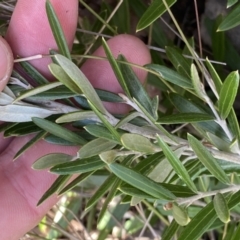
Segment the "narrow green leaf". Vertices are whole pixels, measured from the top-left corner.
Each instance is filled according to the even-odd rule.
[[[25,72],[29,74],[34,81],[39,85],[41,85],[49,83],[47,79],[34,68],[28,61],[22,61],[24,62],[20,62],[21,67],[23,68]]]
[[[213,223],[217,218],[216,213],[213,206],[213,203],[211,202],[205,207],[201,210],[199,212],[183,230],[178,238],[178,240],[196,240],[200,238],[204,232],[206,232],[208,229]]]
[[[89,133],[94,136],[99,138],[103,138],[107,140],[114,141],[117,143],[118,143],[114,137],[109,131],[106,127],[99,125],[90,124],[90,125],[85,126],[84,129]]]
[[[170,200],[176,199],[175,198],[175,196],[168,190],[163,187],[160,186],[155,182],[148,178],[133,170],[123,166],[116,163],[113,163],[109,165],[109,167],[115,175],[121,179],[134,187],[143,191],[150,195],[159,199]]]
[[[101,112],[105,114],[109,113],[107,111],[104,107],[99,97],[91,84],[86,77],[82,72],[75,64],[65,57],[61,55],[57,54],[54,57],[58,63],[63,69],[66,73],[80,89],[88,100]]]
[[[118,190],[118,188],[122,181],[120,179],[116,178],[114,181],[114,182],[111,189],[110,190],[106,198],[99,214],[98,220],[98,224],[101,221],[104,216],[105,213],[107,209],[109,204],[113,198],[116,194]]]
[[[228,207],[227,202],[223,195],[221,193],[217,193],[214,198],[213,200],[214,208],[220,220],[224,223],[228,223],[230,220],[230,213]]]
[[[175,220],[172,220],[171,224],[167,227],[162,236],[162,240],[172,240],[174,236],[180,227]]]
[[[167,9],[162,1],[163,0],[154,0],[153,2],[148,8],[142,16],[139,21],[136,28],[138,32],[144,29],[153,23],[157,18],[161,17],[163,13],[165,13]],[[170,7],[177,1],[175,0],[166,0],[167,5]]]
[[[96,171],[94,171],[90,172],[84,173],[79,176],[76,178],[65,187],[58,192],[58,195],[61,195],[67,192],[72,189],[83,181],[85,180],[95,172]]]
[[[71,57],[66,39],[64,35],[63,31],[56,13],[50,1],[48,0],[46,2],[46,11],[51,28],[53,34],[59,50],[61,54],[65,56],[69,59],[71,59]]]
[[[218,93],[220,93],[221,87],[222,87],[222,83],[221,79],[215,69],[211,63],[208,59],[207,57],[206,62],[206,64],[209,71],[211,75],[212,79],[214,82],[214,84]]]
[[[184,166],[177,156],[175,154],[165,142],[161,139],[159,135],[157,135],[157,139],[159,144],[168,160],[172,166],[174,170],[178,175],[186,184],[192,191],[197,192],[197,188],[196,187]]]
[[[178,113],[180,114],[175,114],[171,115],[163,116],[158,119],[158,123],[165,124],[176,124],[187,123],[202,122],[207,121],[214,120],[214,118],[213,116],[202,113]]]
[[[92,111],[76,111],[78,112],[74,112],[68,113],[60,117],[56,120],[56,123],[61,123],[72,122],[88,119],[92,119],[96,118],[96,114]]]
[[[41,204],[47,199],[55,193],[63,186],[64,186],[67,181],[68,181],[71,176],[69,175],[60,175],[54,182],[50,187],[43,195],[38,202],[37,205],[38,207]]]
[[[122,64],[124,63],[119,63],[120,69],[124,78],[124,80],[127,85],[132,98],[138,99],[137,100],[153,117],[152,104],[152,103],[146,91],[134,72],[132,68],[127,64],[126,65],[127,61],[126,59],[123,55],[119,55],[117,59],[121,61],[126,63]]]
[[[115,181],[116,178],[115,175],[111,174],[98,189],[94,194],[88,201],[86,205],[85,211],[87,211],[98,202],[101,197],[108,191]]]
[[[211,226],[217,218],[217,215],[212,202],[211,201],[208,205],[198,212],[188,225],[185,227],[178,238],[178,240],[196,240],[200,238]],[[228,203],[228,208],[231,209],[237,205],[239,204],[240,192],[239,190],[238,192],[234,194],[231,198]]]
[[[115,126],[116,129],[119,128],[125,124],[129,122],[135,118],[140,116],[142,115],[138,112],[132,112],[130,113],[120,120]]]
[[[119,190],[125,194],[136,197],[144,199],[153,199],[157,200],[157,198],[155,198],[152,196],[138,189],[127,184],[122,184],[119,188]]]
[[[149,139],[143,136],[137,134],[125,133],[127,134],[123,134],[121,138],[121,142],[125,148],[129,149],[130,150],[144,153],[151,154],[149,153],[154,153],[160,149],[151,143]]]
[[[146,68],[151,70],[159,74],[159,77],[165,80],[183,88],[193,88],[193,86],[190,80],[191,79],[186,78],[186,77],[181,75],[177,72],[165,66],[163,66],[156,64],[149,64],[144,66],[146,67]]]
[[[102,113],[99,111],[98,110],[93,104],[93,103],[88,100],[88,102],[93,111],[95,112],[98,117],[109,131],[112,134],[116,141],[120,142],[120,135],[116,129],[112,126]]]
[[[23,146],[22,145],[21,150],[20,148],[16,154],[15,153],[14,160],[15,160],[20,156],[27,150],[30,148],[39,141],[46,136],[47,133],[45,131],[41,131],[31,139]]]
[[[225,31],[233,28],[239,25],[240,24],[240,20],[239,16],[240,12],[240,4],[238,4],[226,17],[222,22],[218,28],[218,31]]]
[[[115,142],[111,142],[108,140],[102,138],[98,138],[89,142],[83,146],[81,148],[78,153],[78,155],[80,159],[84,158],[88,158],[99,154],[106,151],[110,150],[116,146],[117,145]]]
[[[85,144],[86,142],[82,137],[75,133],[74,133],[71,131],[52,122],[45,119],[37,118],[33,117],[32,120],[36,125],[48,132],[54,135],[64,139],[71,142],[80,144],[81,145]]]
[[[36,87],[33,89],[27,90],[22,92],[21,95],[16,98],[13,103],[15,103],[25,98],[27,98],[35,95],[46,91],[48,90],[59,86],[63,84],[59,82],[52,82],[54,83],[50,83],[42,85],[38,87]]]
[[[69,89],[73,92],[78,94],[82,94],[82,92],[79,88],[66,73],[63,69],[63,68],[58,65],[54,63],[50,63],[48,66],[50,71],[54,77],[60,81],[59,84],[63,84]]]
[[[235,112],[233,108],[232,108],[228,116],[228,122],[232,132],[234,135],[238,140],[239,142],[240,140],[240,129],[238,119]]]
[[[106,41],[102,37],[102,44],[106,55],[117,79],[123,90],[128,97],[130,97],[131,96],[129,91],[128,86],[125,80],[118,64],[116,60],[112,54],[110,49]]]
[[[173,215],[173,216],[176,222],[181,226],[186,226],[190,221],[190,219],[187,213],[186,209],[184,209],[176,204],[173,204],[173,209],[172,207]]]
[[[239,76],[238,71],[236,71],[231,73],[230,73],[224,82],[221,89],[219,99],[219,108],[220,114],[223,119],[226,119],[230,112],[236,97],[238,91],[239,83]]]
[[[180,49],[175,48],[167,46],[166,49],[166,53],[168,57],[168,58],[174,66],[177,71],[182,75],[183,75],[188,78],[190,78],[190,66],[188,60],[184,57],[180,51]],[[178,71],[181,69],[178,67],[181,67],[182,71]]]
[[[227,8],[231,7],[232,6],[238,2],[238,0],[228,0],[227,3]]]
[[[32,168],[35,170],[40,170],[47,169],[56,165],[59,164],[67,162],[68,164],[73,158],[73,156],[62,153],[50,153],[52,154],[48,154],[38,159],[33,163]]]
[[[214,176],[220,181],[224,183],[229,184],[230,183],[228,178],[226,174],[221,167],[210,153],[196,138],[191,135],[188,135],[188,140],[190,145],[197,156],[202,163],[208,170]]]
[[[176,197],[181,198],[191,197],[195,195],[196,194],[187,187],[179,185],[164,183],[156,183],[161,187],[163,187],[173,193]],[[148,196],[148,198],[154,198],[154,197],[141,190],[134,187],[126,183],[122,183],[120,187],[120,190],[124,190],[127,193],[131,195],[131,192],[137,194],[142,194],[142,196]]]
[[[240,224],[238,224],[237,228],[235,230],[234,234],[232,236],[231,240],[239,240],[240,232]]]
[[[50,169],[50,173],[51,172],[63,175],[70,174],[79,173],[83,173],[92,171],[97,170],[101,168],[105,165],[103,161],[102,162],[98,156],[96,156],[94,157],[84,159],[80,159],[70,162],[68,162],[56,165],[52,168]]]

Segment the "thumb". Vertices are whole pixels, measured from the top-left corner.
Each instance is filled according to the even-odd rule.
[[[13,54],[10,47],[6,41],[7,40],[3,39],[0,35],[0,92],[3,90],[7,83],[10,77],[13,67]]]

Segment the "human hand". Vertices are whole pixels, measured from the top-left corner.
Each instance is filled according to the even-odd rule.
[[[35,171],[31,169],[32,163],[41,156],[51,153],[60,152],[73,155],[76,155],[78,148],[74,147],[55,146],[42,141],[39,142],[14,162],[12,160],[17,151],[31,138],[29,136],[12,139],[3,139],[0,134],[0,190],[1,194],[0,203],[0,218],[1,240],[14,240],[18,239],[37,224],[47,212],[58,200],[56,196],[50,198],[38,207],[35,206],[40,198],[53,182],[56,178],[56,176],[45,171]],[[22,57],[38,54],[47,54],[50,48],[57,49],[45,12],[45,1],[33,0],[18,0],[10,24],[6,38],[12,49],[14,56],[19,55]],[[127,35],[120,35],[109,40],[108,43],[114,55],[116,56],[121,53],[131,62],[141,65],[146,64],[150,62],[150,55],[148,50],[141,41],[134,37]],[[82,66],[82,70],[95,87],[106,89],[119,93],[121,89],[108,62],[91,59]],[[78,11],[78,0],[61,1],[57,0],[51,0],[65,34],[70,49],[73,42],[77,23]],[[0,39],[0,80],[0,91],[4,88],[11,72],[12,60],[11,53],[3,39]],[[46,66],[50,63],[50,59],[33,60],[32,63],[38,70],[48,78],[52,78]],[[144,81],[147,73],[134,69],[140,80]],[[100,48],[93,54],[99,56],[105,56],[102,48]],[[107,109],[115,112],[116,106],[110,105]],[[118,111],[126,111],[126,107],[118,107]],[[1,49],[5,48],[6,56],[1,55]]]

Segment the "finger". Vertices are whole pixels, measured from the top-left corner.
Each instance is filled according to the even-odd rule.
[[[107,42],[115,58],[120,54],[124,55],[129,62],[132,63],[143,66],[144,65],[151,62],[151,58],[149,50],[143,42],[134,36],[123,34],[112,38]],[[122,89],[118,82],[112,69],[108,61],[92,59],[88,59],[81,69],[87,77],[91,82],[95,88],[104,89],[113,92],[118,93],[122,93]],[[119,104],[105,103],[106,108],[113,113],[126,113],[130,108],[124,104]],[[140,81],[143,83],[147,75],[147,72],[135,67],[133,69]],[[92,54],[95,56],[106,57],[106,55],[102,47],[101,47]]]
[[[32,0],[18,0],[13,14],[10,23],[7,33],[6,37],[15,55],[20,55],[18,56],[25,57],[30,56],[38,54],[48,54],[50,49],[57,49],[56,43],[53,36],[48,20],[46,13],[45,6],[46,1]],[[58,17],[67,41],[70,49],[74,39],[77,23],[78,13],[78,1],[76,0],[61,1],[57,0],[50,0],[53,6]],[[49,77],[50,73],[47,66],[50,62],[49,58],[44,59],[32,61],[32,64],[47,77]]]
[[[0,198],[0,213],[2,217],[0,218],[1,234],[1,239],[15,240],[18,239],[35,226],[36,226],[50,208],[55,204],[58,199],[54,196],[50,198],[37,208],[36,205],[42,195],[56,178],[56,175],[51,174],[46,171],[35,171],[31,169],[33,161],[44,155],[51,153],[60,152],[72,155],[76,155],[78,148],[74,147],[69,147],[50,145],[43,141],[39,142],[30,149],[16,161],[12,162],[14,156],[21,146],[29,141],[31,136],[15,139],[0,157],[0,180],[0,190],[3,197]]]
[[[6,85],[10,77],[12,71],[13,65],[13,55],[10,47],[6,41],[0,35],[0,93]]]

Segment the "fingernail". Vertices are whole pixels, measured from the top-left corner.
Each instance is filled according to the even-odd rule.
[[[0,35],[0,81],[1,83],[0,88],[0,92],[4,86],[1,86],[1,85],[5,84],[6,85],[8,80],[10,77],[12,71],[13,65],[13,54],[10,47],[6,41],[7,40],[3,39]]]

